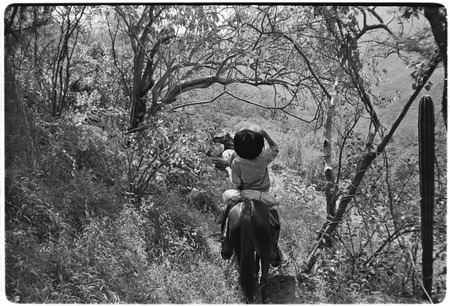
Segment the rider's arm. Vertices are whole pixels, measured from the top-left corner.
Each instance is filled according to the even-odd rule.
[[[260,132],[261,133],[268,143],[270,147],[274,146],[278,146],[277,145],[273,139],[269,136],[265,130],[261,129]]]
[[[279,152],[279,148],[275,142],[265,131],[261,129],[260,132],[269,144],[270,148],[264,151],[265,152],[267,152],[266,157],[268,154],[269,162],[270,162],[277,156]]]

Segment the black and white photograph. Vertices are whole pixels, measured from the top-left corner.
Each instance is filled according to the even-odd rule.
[[[20,2],[3,4],[2,80],[0,152],[1,241],[1,302],[11,304],[423,304],[446,303],[447,266],[447,10],[443,3],[311,2],[34,2]]]

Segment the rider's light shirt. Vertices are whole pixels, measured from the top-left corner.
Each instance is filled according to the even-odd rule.
[[[232,182],[236,188],[241,190],[245,189],[249,189],[263,191],[268,191],[270,187],[270,180],[267,166],[275,159],[279,151],[278,146],[272,146],[267,149],[264,149],[259,156],[251,160],[242,158],[238,156],[234,159],[231,166],[232,172]]]

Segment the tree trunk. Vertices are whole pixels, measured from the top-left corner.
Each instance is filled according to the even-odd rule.
[[[134,129],[136,128],[144,121],[147,107],[146,106],[146,102],[144,98],[140,97],[140,95],[136,93],[133,97],[131,105],[132,106],[131,110],[130,121],[130,129]]]
[[[326,185],[324,190],[326,201],[326,208],[327,214],[326,221],[318,235],[318,239],[324,239],[324,245],[331,248],[332,242],[331,237],[327,235],[324,235],[324,230],[325,231],[328,224],[334,218],[335,214],[335,206],[336,202],[334,196],[334,194],[336,183],[331,162],[332,148],[332,123],[334,112],[336,102],[335,102],[337,94],[338,79],[337,77],[332,90],[332,92],[328,109],[325,115],[325,120],[323,134],[324,139],[323,144],[324,160],[323,158],[324,166],[324,173],[326,180]]]
[[[326,115],[323,134],[324,140],[323,146],[324,156],[324,170],[326,181],[325,193],[327,205],[327,215],[333,217],[335,213],[335,203],[332,198],[333,198],[333,192],[335,185],[335,180],[331,163],[332,143],[332,119],[333,119],[337,93],[338,80],[337,77],[332,91],[332,95]]]
[[[357,173],[353,179],[348,190],[347,194],[342,197],[339,203],[338,208],[334,216],[331,221],[327,220],[326,224],[321,236],[307,259],[304,264],[302,268],[302,273],[309,273],[314,265],[319,254],[322,248],[327,245],[327,239],[334,231],[343,218],[345,212],[348,205],[355,195],[361,183],[365,173],[372,162],[376,158],[377,154],[373,152],[369,154],[366,154],[358,166]]]
[[[322,249],[326,244],[326,239],[323,237],[329,237],[333,232],[341,221],[348,205],[355,195],[368,168],[376,157],[382,153],[391,139],[396,130],[404,118],[410,107],[421,91],[440,62],[440,58],[434,58],[431,62],[430,68],[423,74],[423,80],[416,89],[404,106],[400,114],[396,119],[388,132],[377,147],[375,151],[370,152],[366,152],[358,166],[354,178],[347,188],[347,192],[340,200],[337,211],[331,221],[327,220],[324,225],[324,230],[303,265],[300,274],[296,276],[301,280],[301,273],[309,273],[314,265]]]
[[[10,169],[18,165],[22,169],[32,171],[34,168],[36,161],[36,154],[34,140],[31,131],[31,117],[28,113],[22,97],[17,89],[17,85],[10,66],[6,60],[5,63],[5,90],[4,94],[5,100],[5,104],[4,109],[5,113],[5,169]]]

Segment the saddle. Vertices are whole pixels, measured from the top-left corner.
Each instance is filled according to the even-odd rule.
[[[272,209],[276,206],[271,206],[273,207],[267,207],[269,211],[269,223],[271,227],[275,230],[279,230],[280,228],[280,220],[278,212],[276,209]],[[228,205],[224,213],[223,223],[222,221],[221,228],[222,232],[225,237],[223,238],[228,238],[228,216],[231,209],[233,207],[237,204],[241,202],[241,200],[239,200],[234,202],[230,205]]]

